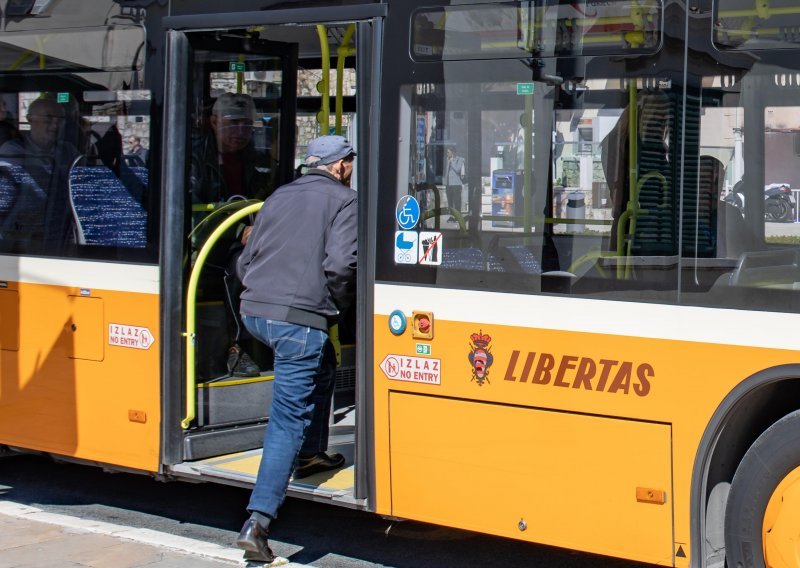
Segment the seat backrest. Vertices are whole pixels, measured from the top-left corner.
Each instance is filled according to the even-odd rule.
[[[485,270],[483,255],[480,249],[476,248],[451,248],[449,249],[444,249],[441,264],[442,268],[469,270]]]
[[[0,161],[0,231],[3,240],[29,243],[33,241],[41,240],[43,235],[47,202],[47,195],[39,186],[34,179],[23,167]]]
[[[741,255],[736,269],[730,279],[730,285],[735,286],[766,287],[778,287],[800,283],[800,251],[793,249],[778,249],[765,251],[747,252]]]
[[[505,272],[531,274],[540,274],[543,272],[541,264],[539,260],[532,250],[528,246],[522,245],[517,245],[501,246],[497,245],[491,247],[487,255],[487,262],[488,270],[498,272]]]
[[[698,169],[698,184],[696,192],[689,190],[685,192],[683,204],[683,257],[712,258],[725,255],[722,250],[718,251],[718,226],[721,222],[720,210],[723,204],[720,199],[724,174],[724,166],[717,158],[707,155],[699,156]]]
[[[69,181],[72,206],[82,243],[116,247],[141,248],[146,246],[147,212],[109,168],[104,166],[77,166],[71,169]]]

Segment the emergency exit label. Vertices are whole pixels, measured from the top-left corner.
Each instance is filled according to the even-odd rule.
[[[234,72],[244,72],[245,70],[245,63],[241,62],[229,62],[229,71]]]
[[[119,324],[109,323],[109,345],[130,348],[148,350],[156,340],[148,328]]]
[[[440,359],[421,357],[397,355],[392,354],[386,356],[381,363],[380,367],[388,379],[394,380],[441,385],[441,363]]]

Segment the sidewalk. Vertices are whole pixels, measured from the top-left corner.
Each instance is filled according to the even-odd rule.
[[[206,568],[229,568],[243,565],[241,551],[235,549],[146,529],[139,529],[45,512],[38,508],[0,500],[0,568]],[[297,568],[302,565],[291,563],[284,566]]]

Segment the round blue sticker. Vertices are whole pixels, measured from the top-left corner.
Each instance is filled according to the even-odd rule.
[[[394,310],[389,317],[389,326],[392,333],[396,335],[400,335],[404,333],[407,323],[407,319],[404,313],[400,310]]]
[[[398,224],[402,229],[407,230],[414,228],[419,221],[420,215],[420,207],[418,201],[413,196],[405,195],[398,202],[396,208],[396,217]]]

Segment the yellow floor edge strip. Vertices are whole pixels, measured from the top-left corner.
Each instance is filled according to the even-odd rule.
[[[261,460],[261,450],[252,450],[236,454],[230,454],[197,462],[210,470],[223,474],[227,472],[256,476]],[[354,467],[352,465],[334,472],[323,472],[292,482],[296,484],[300,484],[315,487],[327,491],[341,491],[352,490],[354,486]]]

